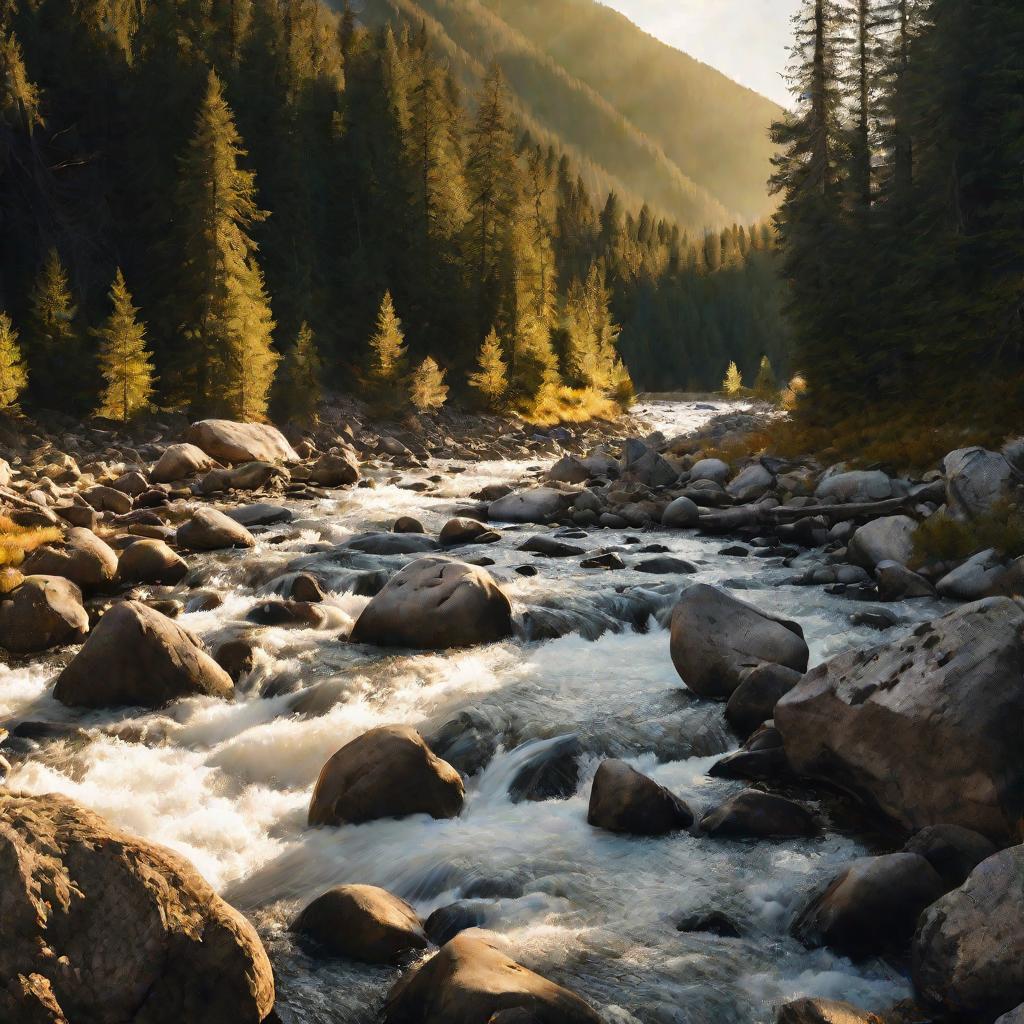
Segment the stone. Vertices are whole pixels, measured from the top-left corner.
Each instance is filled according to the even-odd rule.
[[[286,483],[291,478],[287,470],[271,462],[260,461],[242,463],[232,468],[211,470],[200,481],[199,488],[202,494],[207,496],[230,490],[245,491],[256,491],[275,481]]]
[[[547,472],[547,478],[552,481],[570,484],[577,484],[584,483],[591,478],[592,474],[589,468],[574,456],[566,455],[555,462]]]
[[[81,492],[81,497],[98,512],[111,512],[118,515],[129,513],[133,506],[133,500],[131,496],[113,488],[103,485],[94,485]]]
[[[774,617],[718,588],[698,583],[685,591],[672,614],[670,648],[673,664],[688,689],[702,697],[726,701],[742,681],[745,671],[766,663],[780,664],[802,674],[807,668],[809,653],[801,628],[796,623]]]
[[[360,470],[353,457],[343,452],[322,454],[309,468],[309,480],[314,484],[325,487],[334,488],[355,484],[360,478]]]
[[[224,513],[212,508],[200,507],[194,511],[191,519],[178,528],[176,538],[177,546],[194,551],[208,551],[232,548],[248,548],[254,546],[255,541],[251,533]]]
[[[487,526],[471,518],[454,518],[446,522],[439,535],[439,541],[444,546],[454,546],[478,543],[493,539],[498,539],[498,535]]]
[[[1013,469],[1003,454],[978,447],[971,447],[952,451],[944,457],[943,466],[946,478],[946,504],[954,514],[970,518],[990,513],[996,505],[1009,499],[1014,479]]]
[[[362,535],[346,542],[343,547],[366,554],[385,556],[396,555],[420,554],[439,551],[441,547],[439,541],[420,533],[407,531],[405,532],[379,533]]]
[[[942,880],[929,862],[916,853],[901,852],[874,857],[859,858],[843,868],[820,893],[815,896],[799,915],[793,926],[793,934],[808,948],[826,946],[843,955],[858,959],[887,952],[901,952],[912,939],[920,913],[944,894],[945,889]]]
[[[696,526],[699,518],[699,508],[689,497],[681,496],[672,501],[665,509],[662,515],[662,526],[669,529],[677,529],[688,528]]]
[[[103,615],[80,650],[57,678],[52,696],[65,705],[89,707],[138,706],[157,708],[179,698],[201,695],[230,699],[234,691],[231,679],[204,650],[198,638],[155,610],[137,601],[127,601],[115,605]]]
[[[464,798],[464,786],[458,772],[450,765],[433,754],[416,731],[403,725],[373,728],[342,747],[325,764],[316,783],[309,808],[308,821],[310,826],[356,824],[380,818],[400,817],[412,814],[428,814],[437,819],[456,817],[461,811]]]
[[[781,1006],[776,1017],[776,1024],[884,1024],[883,1019],[873,1013],[862,1010],[847,1002],[817,998],[804,997],[787,1003]]]
[[[320,607],[318,603],[293,600],[268,600],[257,604],[246,614],[246,621],[263,626],[293,627],[324,629],[330,620],[326,611]]]
[[[313,940],[331,954],[373,964],[389,964],[398,962],[426,948],[429,943],[418,915],[408,903],[377,886],[348,884],[335,887],[322,894],[305,907],[290,926],[291,931]]]
[[[106,587],[116,579],[118,571],[118,555],[108,544],[88,529],[76,527],[68,530],[62,540],[44,546],[31,553],[21,568],[24,575],[60,576],[70,580],[84,590]]]
[[[585,554],[585,549],[576,545],[566,543],[553,537],[542,535],[536,535],[529,538],[519,546],[517,550],[538,554],[545,557],[562,558],[578,556]]]
[[[709,912],[689,915],[678,922],[676,926],[677,931],[685,933],[700,933],[711,934],[727,938],[740,938],[742,933],[739,928],[733,920],[721,911]]]
[[[320,582],[315,576],[308,573],[298,573],[292,581],[289,590],[289,595],[292,600],[307,603],[321,603],[327,595]]]
[[[392,529],[394,533],[401,534],[424,534],[425,530],[423,525],[417,518],[406,516],[402,516],[396,520]]]
[[[484,568],[438,556],[418,559],[398,572],[369,603],[358,618],[351,634],[353,642],[387,646],[439,650],[493,642],[508,638],[512,633],[511,603],[502,589]]]
[[[694,822],[693,813],[685,803],[668,790],[619,759],[606,759],[599,766],[592,785],[587,820],[590,825],[613,832],[645,836],[656,836],[687,828]]]
[[[647,450],[644,454],[634,461],[622,464],[621,479],[638,482],[650,488],[667,487],[675,483],[680,475],[679,470],[658,453],[652,450]]]
[[[122,582],[131,583],[174,585],[181,581],[189,572],[187,563],[162,540],[144,538],[135,541],[121,552],[118,565],[118,576]]]
[[[269,424],[245,423],[220,419],[209,419],[193,423],[189,429],[186,440],[200,449],[213,459],[225,464],[232,464],[249,462],[294,463],[299,461],[298,455],[280,432]]]
[[[875,566],[875,574],[880,600],[887,602],[936,596],[936,590],[926,579],[897,562],[886,559]]]
[[[782,664],[764,663],[744,672],[740,683],[730,696],[725,709],[725,716],[739,736],[744,739],[749,736],[763,723],[773,718],[775,704],[801,680],[803,674]]]
[[[1018,845],[1001,851],[978,864],[964,884],[933,903],[921,916],[913,945],[913,981],[923,1004],[953,1017],[987,1024],[1024,1003],[1024,846]]]
[[[114,488],[133,497],[137,497],[149,490],[149,482],[143,474],[137,470],[129,470],[118,477],[112,484]]]
[[[775,706],[775,722],[783,736],[787,755],[796,773],[835,784],[910,831],[934,824],[957,824],[997,840],[1015,836],[1024,810],[1024,764],[1020,757],[1021,730],[1024,725],[1024,608],[1008,598],[990,598],[965,606],[915,629],[910,636],[869,648],[846,652],[815,668]]]
[[[172,444],[165,449],[149,474],[149,479],[152,484],[170,483],[185,480],[209,471],[219,464],[197,445],[186,443]]]
[[[823,504],[871,503],[888,499],[898,495],[894,492],[893,482],[887,474],[878,470],[869,471],[853,471],[825,474],[815,490],[815,497]]]
[[[580,567],[587,570],[597,569],[606,570],[619,570],[625,568],[625,563],[621,557],[615,552],[607,552],[607,553],[585,559],[580,562]]]
[[[262,502],[258,502],[231,508],[225,509],[225,514],[234,521],[247,529],[258,526],[269,526],[292,522],[294,515],[291,510],[284,506]]]
[[[747,467],[728,483],[725,488],[726,492],[739,502],[746,502],[755,500],[763,496],[767,491],[773,487],[775,480],[772,474],[760,463],[754,463]]]
[[[217,663],[228,675],[233,683],[237,683],[255,667],[257,659],[257,653],[261,649],[255,641],[249,638],[239,637],[225,642],[218,647],[214,655],[214,659]]]
[[[427,918],[424,927],[427,935],[434,944],[442,946],[463,931],[481,926],[485,923],[486,917],[483,904],[477,901],[461,900],[437,909]]]
[[[48,576],[28,576],[9,594],[0,601],[0,646],[12,654],[20,655],[37,653],[57,646],[82,642],[89,630],[89,617],[82,603],[82,594],[79,587],[64,577]]]
[[[462,710],[430,736],[426,743],[436,754],[466,776],[475,775],[488,765],[510,729],[510,722],[507,714],[495,705],[486,704]]]
[[[731,468],[727,463],[719,459],[709,458],[699,460],[690,468],[690,482],[705,480],[724,486],[731,475]]]
[[[537,751],[517,772],[509,785],[508,794],[513,804],[528,801],[537,802],[549,799],[565,799],[575,794],[579,780],[579,758],[583,752],[578,738],[574,733],[533,745]]]
[[[696,566],[686,560],[670,556],[664,555],[639,561],[632,566],[633,570],[641,573],[657,575],[687,575],[696,573],[698,570]]]
[[[0,1020],[30,1024],[64,1024],[70,1020],[110,1024],[270,1024],[275,998],[272,967],[255,929],[241,914],[224,902],[188,861],[175,852],[120,831],[63,796],[19,796],[0,790],[0,914],[4,922],[4,941],[0,945]]]
[[[873,571],[880,562],[891,561],[906,566],[913,558],[913,536],[918,524],[905,514],[878,518],[857,529],[850,540],[848,547],[848,556],[851,562]]]
[[[575,496],[572,492],[565,492],[550,488],[537,488],[529,490],[513,492],[498,499],[488,506],[488,519],[501,522],[545,523],[565,512],[570,507]]]
[[[814,836],[818,830],[812,814],[800,804],[776,795],[749,788],[731,797],[705,815],[700,822],[700,831],[714,838],[785,838]]]
[[[940,596],[954,600],[971,601],[1002,594],[1010,597],[1018,587],[1013,586],[1021,582],[1020,575],[1010,569],[995,549],[989,549],[977,553],[942,577],[935,586]]]
[[[919,854],[927,860],[942,879],[946,891],[960,887],[977,865],[997,852],[995,845],[987,838],[974,831],[956,825],[940,824],[925,827],[908,840],[904,847],[904,851]]]
[[[489,1024],[498,1014],[508,1015],[513,1009],[529,1010],[541,1024],[603,1024],[600,1015],[578,996],[514,962],[483,931],[471,930],[457,935],[432,958],[403,975],[388,994],[383,1015],[383,1024]],[[506,1016],[498,1024],[514,1024],[514,1020]]]

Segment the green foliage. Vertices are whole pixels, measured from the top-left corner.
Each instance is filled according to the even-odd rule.
[[[482,344],[477,360],[478,370],[468,376],[468,383],[480,394],[485,405],[493,411],[498,411],[502,408],[509,389],[508,374],[508,366],[504,358],[502,345],[496,330],[492,328]]]
[[[0,412],[9,412],[17,409],[19,399],[27,384],[27,369],[21,355],[17,332],[9,316],[5,312],[0,312]]]
[[[938,561],[960,562],[978,552],[993,548],[1005,557],[1015,558],[1024,555],[1024,512],[1002,503],[987,513],[971,519],[957,519],[942,513],[937,513],[922,521],[915,530],[913,538],[913,565],[919,567]]]
[[[725,377],[722,383],[722,389],[724,393],[730,396],[735,396],[739,395],[743,388],[743,377],[739,370],[735,361],[731,361],[728,366]]]
[[[283,422],[309,423],[316,419],[322,396],[322,364],[312,331],[307,323],[303,322],[295,342],[284,355],[276,384],[274,403],[275,415]]]
[[[92,332],[100,341],[98,359],[104,383],[98,415],[126,422],[140,412],[148,408],[154,385],[152,357],[145,340],[145,326],[137,321],[138,310],[134,305],[122,273],[118,267],[110,293],[112,311],[103,327]]]
[[[419,412],[429,412],[441,407],[447,399],[449,387],[444,383],[445,373],[432,357],[427,357],[414,371],[411,377],[409,387],[410,401]]]

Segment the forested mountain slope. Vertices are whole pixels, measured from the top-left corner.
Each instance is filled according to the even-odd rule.
[[[627,20],[592,0],[562,0],[541,4],[528,0],[362,0],[361,17],[370,25],[405,22],[416,30],[424,27],[434,51],[442,55],[465,88],[475,89],[492,60],[500,64],[517,102],[522,122],[543,142],[553,142],[575,159],[591,192],[616,191],[628,206],[647,201],[654,209],[693,229],[761,218],[772,208],[765,184],[770,173],[768,128],[780,108],[703,64],[655,40]]]

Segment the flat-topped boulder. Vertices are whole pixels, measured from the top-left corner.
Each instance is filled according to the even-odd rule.
[[[149,473],[149,481],[154,484],[164,484],[186,480],[215,468],[219,463],[196,444],[184,443],[168,445]]]
[[[438,819],[455,817],[460,813],[464,798],[464,786],[460,775],[452,766],[435,755],[415,730],[404,726],[388,726],[371,729],[342,747],[324,765],[315,785],[309,808],[308,822],[311,826],[357,824],[377,819],[424,813]]]
[[[89,617],[83,605],[81,589],[67,578],[55,576],[28,576],[8,595],[0,603],[0,647],[13,654],[21,655],[41,652],[57,646],[82,642],[89,630]]]
[[[567,511],[575,497],[575,493],[549,488],[533,488],[535,489],[517,491],[502,497],[491,503],[488,508],[488,518],[493,521],[536,523],[545,523]]]
[[[880,645],[846,652],[813,669],[775,706],[775,722],[782,735],[788,760],[796,772],[840,787],[911,831],[935,824],[957,824],[998,840],[1016,836],[1024,810],[1024,763],[1020,755],[1024,713],[1024,608],[1012,599],[996,597],[969,604],[915,629],[909,636]]]
[[[806,672],[809,654],[802,630],[797,623],[775,617],[711,585],[697,584],[685,590],[672,615],[670,650],[673,664],[688,689],[699,696],[726,701],[744,679],[747,672],[764,664],[778,664],[801,673]]]
[[[895,496],[892,479],[881,470],[868,470],[864,471],[850,471],[826,474],[819,483],[815,491],[815,497],[824,504],[869,503],[885,500]]]
[[[326,453],[318,457],[310,467],[309,482],[325,487],[335,488],[355,484],[360,478],[360,471],[356,460],[350,453],[338,451]]]
[[[451,940],[432,958],[404,975],[389,992],[384,1011],[384,1024],[487,1024],[492,1021],[517,1021],[532,1020],[541,1024],[602,1024],[602,1017],[580,997],[516,963],[502,951],[487,933],[473,929],[461,933]],[[529,1011],[526,1018],[514,1016],[516,1011]]]
[[[207,419],[192,424],[188,431],[186,440],[200,449],[212,458],[227,464],[260,461],[275,463],[293,463],[299,461],[299,457],[280,431],[268,424],[246,423],[221,419]]]
[[[369,603],[358,618],[351,634],[352,641],[382,646],[433,649],[457,648],[507,639],[512,633],[511,603],[505,593],[485,569],[439,556],[430,556],[412,562],[395,575]],[[419,535],[390,535],[399,538],[411,538]]]
[[[44,546],[31,553],[20,569],[26,575],[60,576],[70,580],[84,590],[106,587],[116,579],[118,568],[118,555],[108,544],[89,529],[80,527],[75,527],[68,530],[61,540]]]
[[[0,790],[0,910],[4,924],[4,940],[0,945],[0,1021],[39,1024],[91,1021],[103,1024],[261,1024],[270,1018],[276,998],[272,967],[255,929],[241,914],[224,902],[188,861],[175,852],[120,831],[96,815],[62,796],[21,796]]]
[[[848,554],[850,561],[868,570],[874,570],[877,565],[884,562],[893,562],[906,566],[913,558],[913,539],[917,526],[915,520],[905,515],[883,516],[871,521],[857,529],[850,540],[848,547]]]
[[[331,954],[374,964],[394,963],[427,947],[429,943],[420,918],[407,902],[377,886],[349,884],[334,887],[315,899],[303,909],[291,926],[292,931],[313,940],[322,948]]]
[[[177,546],[193,551],[208,551],[232,548],[246,548],[254,546],[255,541],[252,535],[246,528],[224,513],[210,507],[200,507],[194,511],[190,520],[179,527],[176,536]]]
[[[388,533],[375,533],[360,535],[346,542],[342,546],[348,549],[366,554],[382,556],[417,554],[440,551],[442,546],[439,541],[420,532],[399,531]]]
[[[140,602],[126,601],[115,605],[104,614],[81,649],[59,675],[52,693],[56,699],[67,705],[90,707],[135,706],[160,707],[178,698],[202,695],[223,698],[233,696],[233,685],[230,678],[205,651],[199,639],[159,612]]]

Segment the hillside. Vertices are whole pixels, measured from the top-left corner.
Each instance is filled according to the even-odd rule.
[[[500,64],[514,93],[525,124],[541,139],[556,141],[579,164],[589,187],[599,194],[614,189],[631,207],[643,200],[690,228],[763,218],[773,207],[765,186],[770,167],[769,123],[782,111],[776,105],[703,64],[649,36],[619,14],[590,0],[435,0],[363,0],[362,17],[371,27],[402,19],[414,26],[425,25],[434,50],[445,58],[463,85],[474,89],[492,58]]]

